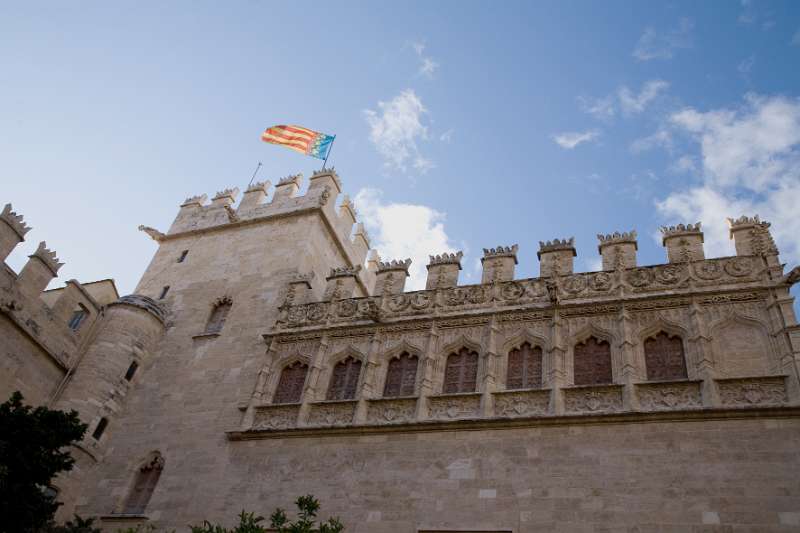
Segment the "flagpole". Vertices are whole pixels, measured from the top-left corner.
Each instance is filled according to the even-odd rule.
[[[323,164],[322,170],[325,170],[327,161],[330,154],[330,151],[332,151],[332,147],[336,137],[336,135],[333,135],[333,137],[325,158]]]
[[[248,185],[248,188],[252,185],[253,181],[255,178],[257,173],[262,165],[262,162],[259,161],[258,164]]]

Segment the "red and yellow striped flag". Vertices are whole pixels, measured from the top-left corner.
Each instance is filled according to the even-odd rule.
[[[334,137],[329,135],[311,130],[300,126],[292,125],[277,125],[267,129],[262,133],[261,138],[264,142],[281,145],[303,154],[321,159],[325,159],[327,155]]]

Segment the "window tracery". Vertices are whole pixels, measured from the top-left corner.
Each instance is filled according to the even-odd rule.
[[[326,399],[329,400],[346,400],[355,398],[362,364],[361,361],[351,356],[349,356],[335,365],[332,375]]]
[[[591,336],[586,340],[575,345],[573,366],[574,374],[574,385],[588,385],[609,384],[613,382],[610,345],[608,341]]]
[[[383,397],[413,396],[415,392],[416,379],[418,363],[418,358],[406,352],[402,352],[398,357],[393,358],[389,361]]]
[[[670,335],[663,331],[646,339],[644,343],[645,361],[648,381],[674,380],[687,379],[687,371],[682,339],[676,335]]]
[[[467,348],[462,348],[457,352],[452,353],[448,356],[446,365],[443,389],[443,393],[454,393],[475,392],[477,384],[478,353]]]
[[[506,389],[512,389],[541,388],[542,384],[542,349],[538,346],[531,346],[531,344],[526,342],[519,347],[511,350],[508,355],[507,368]]]

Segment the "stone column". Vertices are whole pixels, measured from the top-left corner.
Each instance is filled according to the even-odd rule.
[[[493,397],[492,393],[497,390],[497,374],[502,354],[499,353],[497,346],[497,335],[500,328],[498,322],[496,315],[493,315],[487,327],[484,361],[485,366],[483,378],[482,397],[482,416],[487,417],[491,417],[493,413]]]
[[[624,384],[623,401],[623,408],[627,410],[633,410],[638,409],[638,403],[635,392],[635,382],[641,379],[638,365],[636,359],[636,348],[637,340],[633,336],[634,329],[631,324],[630,313],[623,304],[620,310],[619,319],[621,341],[619,345],[620,360],[617,366],[621,372],[618,383]]]
[[[437,355],[439,335],[435,322],[431,322],[428,336],[420,368],[422,375],[419,388],[419,399],[417,403],[417,411],[416,416],[417,420],[426,420],[428,417],[428,396],[435,394],[434,385],[434,380],[438,367]]]
[[[298,417],[298,426],[303,426],[307,424],[310,411],[310,404],[318,400],[318,384],[324,360],[327,355],[329,343],[327,335],[323,335],[320,340],[320,344],[314,356],[309,369],[309,374],[303,394],[303,398]]]
[[[551,398],[550,412],[559,415],[564,413],[564,402],[561,388],[566,385],[567,377],[566,365],[567,353],[567,347],[563,337],[563,330],[564,326],[562,318],[557,307],[553,311],[553,318],[551,324],[551,344],[549,356],[550,364],[549,372],[547,378],[547,385],[552,389]]]
[[[377,391],[377,377],[379,364],[378,359],[382,342],[382,336],[379,330],[373,336],[369,347],[364,370],[364,377],[362,382],[361,393],[359,397],[354,418],[354,424],[362,424],[366,422],[368,405],[367,400],[380,396]]]
[[[702,399],[704,407],[714,407],[720,405],[718,393],[714,380],[715,374],[715,361],[704,313],[699,303],[693,298],[690,309],[690,315],[692,332],[689,341],[691,348],[690,352],[694,361],[694,377],[690,373],[689,378],[699,379],[703,380],[702,389]]]

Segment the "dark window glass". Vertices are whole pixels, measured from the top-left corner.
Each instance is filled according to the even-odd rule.
[[[130,381],[138,368],[138,364],[136,361],[132,361],[125,375],[125,380]]]
[[[78,304],[79,308],[73,312],[73,314],[68,323],[68,327],[73,331],[77,331],[80,327],[89,313],[85,306]]]
[[[448,393],[475,392],[477,383],[478,353],[462,347],[457,353],[453,353],[449,355],[446,363],[443,392]]]
[[[334,367],[327,395],[327,400],[342,400],[355,398],[361,369],[361,361],[349,356],[345,360],[341,361]]]
[[[415,392],[416,378],[418,363],[418,358],[404,351],[400,356],[392,359],[389,361],[383,397],[413,396]]]
[[[159,479],[164,466],[164,462],[160,455],[157,454],[138,469],[132,490],[127,499],[123,508],[123,514],[143,514]]]
[[[662,332],[645,340],[644,345],[647,375],[647,379],[652,381],[667,380],[678,380],[687,378],[687,372],[682,339],[678,336],[670,337],[667,333]]]
[[[520,348],[515,348],[509,352],[507,374],[506,389],[542,388],[542,350],[539,346],[533,347],[528,343],[524,343]]]
[[[103,416],[98,423],[92,435],[95,440],[99,440],[103,434],[108,424],[108,420]]]
[[[188,254],[188,250],[183,250],[185,251],[182,251],[177,261],[179,263],[180,263],[184,262]]]
[[[295,403],[300,402],[308,370],[308,365],[296,361],[293,365],[287,366],[282,370],[279,381],[273,401],[274,404]]]
[[[164,286],[159,297],[159,299],[164,299],[166,296],[170,288],[170,286]]]
[[[608,384],[613,382],[611,361],[610,344],[606,341],[598,339],[593,336],[583,342],[575,345],[574,352],[574,385],[585,385]]]

